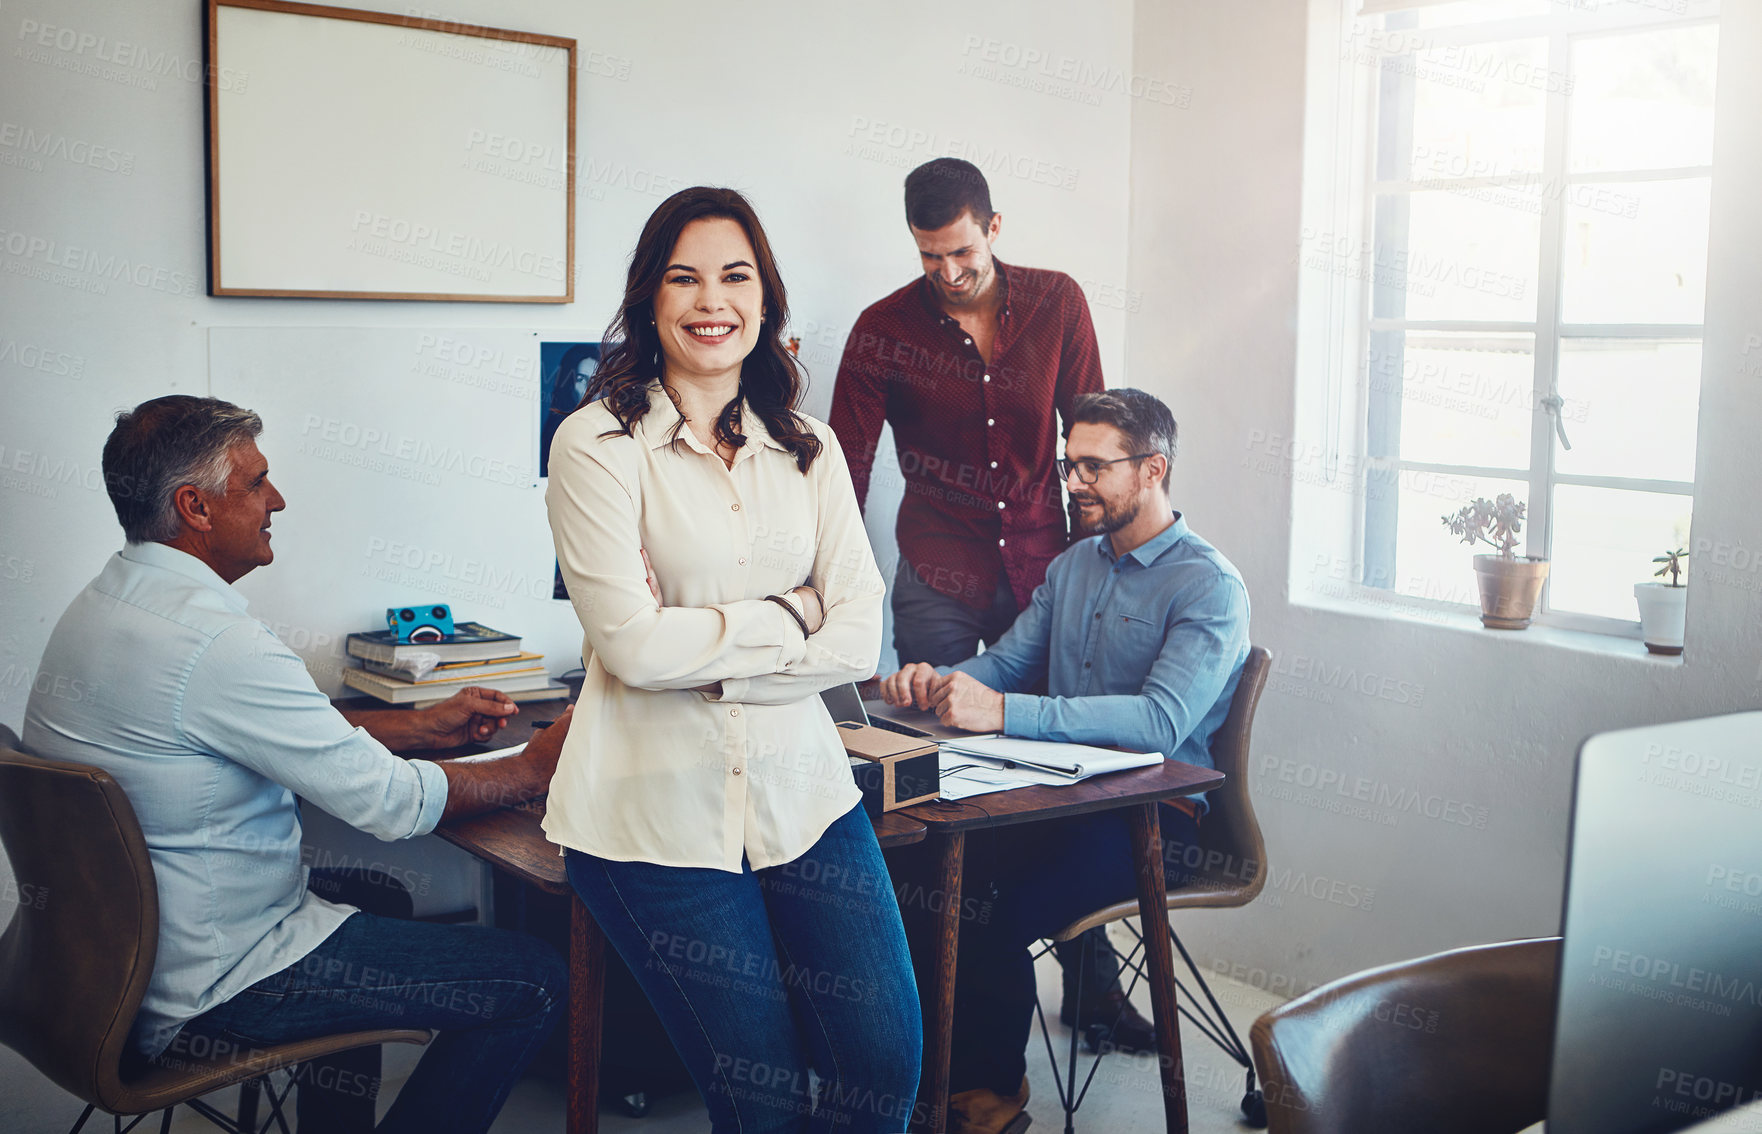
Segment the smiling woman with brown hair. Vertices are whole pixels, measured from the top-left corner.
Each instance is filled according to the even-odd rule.
[[[554,438],[547,501],[561,571],[584,632],[581,708],[553,781],[544,829],[566,852],[571,884],[642,984],[709,1106],[714,1131],[903,1131],[916,1093],[921,1045],[919,1007],[897,904],[836,729],[817,693],[875,672],[883,591],[839,444],[826,426],[796,411],[802,379],[782,340],[788,302],[764,233],[748,202],[732,189],[691,188],[663,201],[640,236],[594,392],[606,395],[569,416]]]

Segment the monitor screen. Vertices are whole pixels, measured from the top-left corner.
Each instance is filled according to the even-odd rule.
[[[1729,1108],[1762,1099],[1762,711],[1598,734],[1581,747],[1576,779],[1547,1128],[1549,1134],[1651,1134],[1682,1129]]]

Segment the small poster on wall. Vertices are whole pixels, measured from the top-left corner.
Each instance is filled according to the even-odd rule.
[[[601,344],[597,342],[561,341],[540,343],[540,367],[543,378],[539,408],[539,434],[540,440],[539,477],[548,477],[548,461],[552,437],[563,420],[583,403],[589,385],[598,368],[601,355]]]
[[[538,404],[539,422],[539,477],[548,477],[548,464],[552,440],[557,429],[567,416],[584,403],[592,379],[598,369],[601,356],[601,344],[597,342],[556,341],[540,343],[540,369],[543,376]],[[559,569],[554,569],[553,598],[567,600],[568,595]]]

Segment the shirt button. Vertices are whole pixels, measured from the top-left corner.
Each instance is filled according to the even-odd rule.
[[[736,503],[731,506],[731,510],[736,512],[740,510],[740,504]]]
[[[999,501],[997,504],[998,509],[1001,510],[1005,509],[1006,505],[1004,501]]]
[[[990,468],[995,469],[998,467],[998,462],[994,461],[990,461]]]
[[[1000,538],[998,541],[998,546],[1001,547],[1005,546],[1006,542],[1005,539]]]
[[[987,418],[987,426],[995,426],[995,418]]]
[[[730,717],[738,717],[740,713],[738,708],[734,708],[730,710]]]
[[[967,344],[971,344],[972,341],[970,337],[963,340]]]
[[[1084,661],[1084,668],[1088,669],[1092,667],[1092,662],[1088,661]]]
[[[991,377],[988,373],[983,376],[983,382],[991,382]]]
[[[732,769],[732,774],[735,776],[739,776],[743,774],[743,769],[736,767]]]
[[[746,558],[743,557],[738,559],[737,563],[742,566],[746,565],[747,561]]]
[[[1094,614],[1094,618],[1098,620],[1103,617],[1102,613],[1098,612]]]

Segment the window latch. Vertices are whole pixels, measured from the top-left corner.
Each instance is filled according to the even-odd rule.
[[[1564,400],[1556,393],[1551,393],[1540,400],[1541,407],[1549,413],[1553,419],[1555,430],[1564,449],[1570,451],[1572,447],[1564,428],[1563,414]]]

